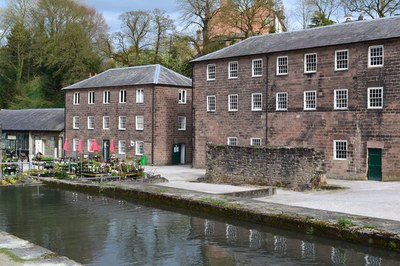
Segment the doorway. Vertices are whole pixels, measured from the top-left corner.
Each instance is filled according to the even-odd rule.
[[[172,163],[173,165],[184,164],[186,163],[186,144],[182,144],[174,144],[173,146],[172,159]]]
[[[368,175],[368,180],[381,181],[382,181],[382,149],[370,148],[368,150],[368,172],[367,177]]]

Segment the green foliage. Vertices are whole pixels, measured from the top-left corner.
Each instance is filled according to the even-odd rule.
[[[54,177],[58,179],[68,179],[69,177],[69,176],[68,172],[62,169],[58,169],[54,171]]]
[[[351,219],[344,217],[339,217],[337,221],[337,225],[341,228],[347,228],[354,225],[354,224]]]
[[[335,22],[331,20],[327,17],[326,17],[325,13],[324,13],[320,11],[315,11],[311,19],[311,25],[310,23],[309,27],[312,28],[329,25],[335,24]]]

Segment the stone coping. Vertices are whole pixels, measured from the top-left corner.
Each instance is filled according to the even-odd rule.
[[[395,221],[336,212],[297,207],[274,203],[262,202],[247,198],[224,195],[218,195],[167,187],[161,187],[155,184],[150,184],[130,182],[82,183],[74,181],[60,180],[49,178],[37,178],[47,185],[72,190],[77,190],[92,193],[100,193],[109,196],[156,204],[161,207],[178,209],[183,212],[189,210],[204,215],[213,215],[221,217],[227,217],[247,222],[293,230],[307,234],[339,239],[367,246],[379,247],[400,252],[400,221]]]
[[[70,266],[77,266],[81,264],[67,258],[68,257],[61,256],[47,249],[31,243],[27,241],[2,231],[0,231],[0,265],[47,265]]]

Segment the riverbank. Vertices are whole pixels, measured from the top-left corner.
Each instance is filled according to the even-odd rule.
[[[26,241],[2,231],[0,231],[0,265],[9,266],[26,265],[24,266],[35,265],[43,265],[74,266],[78,266],[82,264],[80,264],[67,258],[63,256],[60,256],[53,252],[49,250]]]
[[[232,196],[225,193],[208,193],[157,184],[149,184],[134,182],[119,182],[95,183],[59,180],[48,178],[38,178],[44,183],[50,186],[93,193],[99,193],[110,196],[156,204],[161,207],[193,211],[203,215],[215,215],[221,217],[228,217],[249,222],[265,225],[271,225],[276,227],[298,231],[307,234],[316,235],[340,239],[368,246],[379,247],[396,251],[400,251],[400,222],[396,221],[341,213],[286,205],[256,200],[251,198]],[[192,185],[200,188],[201,184],[192,183]]]

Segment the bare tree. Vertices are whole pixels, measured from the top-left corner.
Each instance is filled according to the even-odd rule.
[[[0,41],[7,35],[14,25],[22,25],[27,28],[31,22],[31,10],[35,4],[34,0],[8,0],[5,8],[1,10],[0,15]]]
[[[359,0],[355,1],[351,0],[342,0],[343,4],[350,12],[354,12],[363,13],[374,19],[379,17],[383,17],[396,15],[400,14],[400,0]]]
[[[211,22],[214,17],[218,14],[220,5],[220,0],[177,0],[181,11],[182,12],[181,19],[186,27],[193,26],[197,26],[200,31],[202,35],[202,45],[197,44],[196,47],[202,47],[206,50],[211,41],[210,31],[211,27]]]
[[[313,11],[312,7],[309,4],[308,6],[308,1],[310,0],[299,0],[295,6],[293,13],[297,23],[298,23],[301,25],[302,29],[306,29],[310,23]]]
[[[167,34],[168,32],[172,32],[175,28],[174,22],[167,14],[166,16],[166,12],[158,9],[155,9],[152,13],[152,22],[154,25],[154,33],[155,37],[154,44],[154,49],[155,53],[154,62],[157,63],[160,49],[162,44],[163,43],[161,42],[167,38]]]
[[[151,44],[148,39],[151,31],[151,17],[149,13],[144,11],[131,11],[123,13],[120,17],[122,23],[122,28],[126,36],[129,40],[135,55],[139,58],[140,50],[147,46]]]

